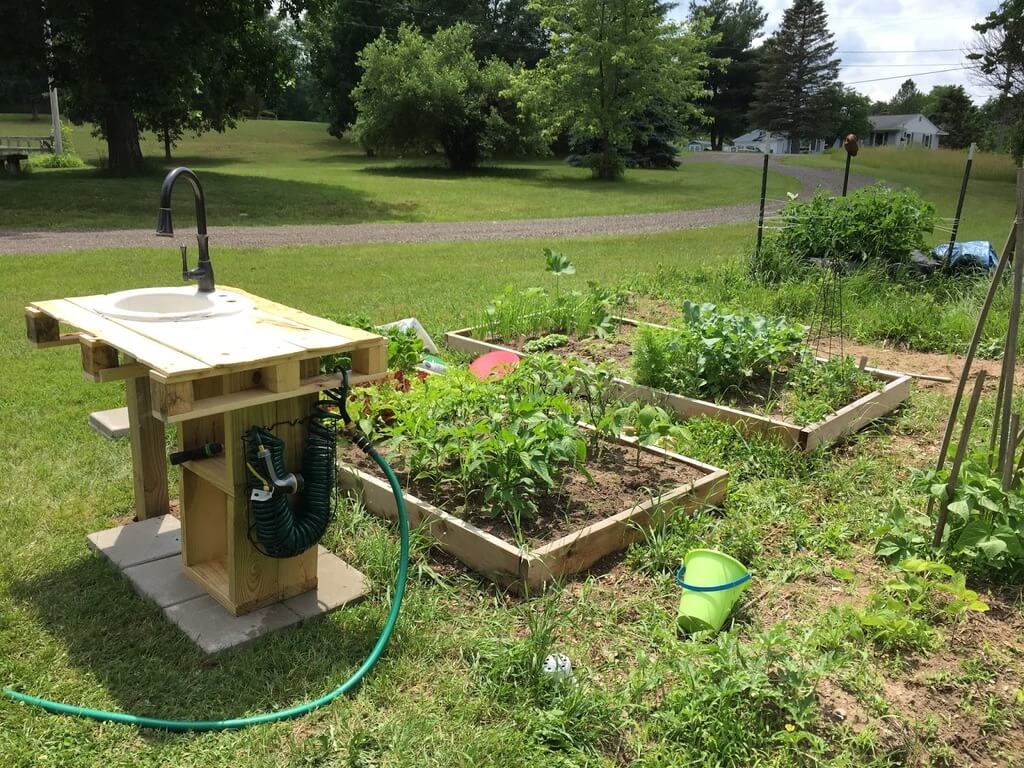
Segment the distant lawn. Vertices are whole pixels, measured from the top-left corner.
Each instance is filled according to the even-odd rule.
[[[162,145],[151,135],[144,137],[143,151],[152,170],[142,177],[127,179],[107,178],[97,170],[105,153],[105,143],[92,136],[87,126],[74,129],[76,151],[93,167],[80,170],[34,170],[29,178],[3,182],[0,228],[53,229],[147,228],[153,224],[160,179],[168,167],[185,164],[200,172],[208,198],[208,212],[212,226],[378,222],[485,220],[639,213],[703,208],[757,201],[759,170],[706,163],[685,164],[677,171],[629,170],[625,182],[611,184],[592,181],[587,170],[570,167],[559,159],[494,161],[470,174],[453,174],[442,167],[440,158],[384,159],[366,157],[359,148],[329,136],[325,124],[282,121],[244,121],[233,131],[187,139],[175,150],[173,164],[164,164]],[[49,133],[49,123],[12,115],[0,115],[0,135],[41,135]],[[796,181],[773,173],[769,186],[770,196],[777,198],[800,187]],[[183,227],[189,220],[183,204],[174,212]],[[186,202],[185,188],[178,193]]]
[[[948,218],[954,217],[967,151],[909,149],[863,148],[852,162],[851,173],[860,173],[880,180],[913,188],[936,205],[938,216]],[[997,250],[1001,248],[1014,218],[1016,173],[1010,156],[979,153],[974,162],[958,239],[983,239],[992,241]],[[833,168],[841,173],[845,157],[844,151],[826,154],[786,158],[783,163]],[[936,232],[936,243],[943,238]]]

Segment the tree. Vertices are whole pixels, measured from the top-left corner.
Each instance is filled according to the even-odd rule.
[[[942,85],[933,87],[925,99],[921,112],[948,134],[942,141],[943,145],[953,148],[963,148],[979,140],[982,134],[982,119],[981,112],[961,85]]]
[[[37,3],[23,2],[5,6],[2,16],[3,22],[0,26],[0,102],[20,109],[31,108],[33,118],[37,117],[43,93],[47,88],[47,78],[44,21],[41,6]]]
[[[918,89],[916,84],[911,78],[902,83],[892,99],[886,105],[885,114],[915,114],[922,113],[926,99],[925,95]]]
[[[68,96],[69,114],[77,121],[93,121],[107,143],[109,171],[118,175],[139,172],[143,164],[138,131],[147,128],[164,132],[166,148],[184,131],[226,130],[242,112],[251,91],[271,91],[285,76],[280,53],[266,19],[272,0],[165,0],[159,3],[125,0],[96,3],[86,0],[46,0],[45,9],[52,33],[50,64],[54,81]],[[295,11],[298,0],[279,4],[282,10]]]
[[[516,91],[526,113],[538,115],[549,139],[564,129],[579,141],[597,140],[598,149],[589,160],[596,179],[617,179],[623,175],[622,153],[629,150],[635,137],[634,125],[652,105],[667,110],[671,118],[683,123],[699,119],[703,113],[695,103],[706,94],[702,85],[709,64],[705,41],[699,34],[666,20],[667,7],[647,0],[537,0],[532,6],[541,16],[543,27],[550,30],[548,55],[532,70],[521,72],[516,79]]]
[[[474,26],[473,49],[478,58],[485,60],[495,56],[511,64],[519,62],[531,67],[545,54],[544,38],[537,15],[530,11],[527,0],[326,0],[315,5],[303,28],[311,62],[310,70],[317,74],[324,107],[329,116],[329,132],[339,138],[357,116],[352,92],[362,75],[358,54],[383,32],[393,35],[402,24],[411,25],[427,36],[463,21]]]
[[[359,54],[359,64],[364,73],[352,94],[358,112],[353,132],[365,148],[377,152],[432,152],[440,145],[451,169],[465,170],[473,166],[482,158],[500,151],[514,151],[529,143],[531,133],[525,121],[520,119],[514,102],[503,94],[510,84],[513,68],[496,57],[482,63],[475,58],[472,49],[473,31],[471,25],[460,23],[452,27],[439,30],[430,40],[412,25],[400,25],[395,41],[382,34]]]
[[[871,127],[868,117],[874,113],[872,100],[853,89],[837,85],[831,92],[833,123],[829,136],[835,139],[843,139],[846,135],[853,133],[862,138],[871,133]]]
[[[822,0],[794,0],[793,4],[786,10],[780,27],[765,44],[762,68],[762,78],[757,87],[756,98],[751,110],[751,119],[755,124],[768,130],[786,132],[789,136],[791,151],[798,151],[802,140],[818,138],[829,133],[834,123],[833,105],[839,66],[832,34],[828,28],[826,11]]]
[[[726,138],[743,133],[747,127],[747,116],[753,101],[759,66],[759,49],[751,49],[752,41],[760,35],[767,17],[758,0],[690,0],[690,18],[706,22],[708,33],[716,39],[709,47],[711,59],[705,87],[712,95],[705,109],[711,121],[710,137],[713,150],[721,151]]]
[[[973,28],[978,33],[978,37],[968,58],[974,62],[976,75],[982,81],[998,91],[997,108],[1006,118],[1008,129],[1005,134],[1006,147],[1018,163],[1024,160],[1024,0],[1003,0],[999,7]]]

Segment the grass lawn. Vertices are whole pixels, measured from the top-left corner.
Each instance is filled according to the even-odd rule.
[[[950,227],[950,219],[955,216],[967,151],[877,148],[864,147],[852,161],[850,173],[859,173],[884,181],[913,188],[936,206],[938,216],[946,219],[943,224]],[[997,251],[1002,247],[1014,219],[1016,171],[1010,156],[978,152],[972,167],[972,174],[961,218],[958,240],[984,239],[992,242]],[[784,163],[830,168],[841,174],[845,161],[845,152],[833,152],[828,154],[808,155],[784,159]],[[936,230],[935,239],[937,243],[943,241],[943,234]]]
[[[357,147],[329,136],[324,124],[281,121],[243,121],[236,130],[184,140],[175,151],[173,164],[164,164],[162,146],[152,135],[145,137],[142,150],[150,162],[150,173],[130,180],[105,177],[94,168],[71,170],[36,170],[28,177],[1,185],[0,228],[59,229],[150,228],[153,223],[160,182],[168,167],[185,164],[200,172],[207,196],[211,226],[420,221],[456,221],[621,214],[703,208],[757,201],[759,193],[758,169],[695,163],[674,171],[630,170],[622,183],[609,184],[590,180],[589,171],[568,166],[559,159],[495,161],[469,174],[453,174],[438,166],[439,159],[368,159]],[[39,135],[49,133],[48,124],[10,115],[0,115],[0,135]],[[84,126],[74,129],[75,147],[85,161],[97,165],[106,147]],[[189,193],[183,186],[176,194],[175,217],[183,228],[191,221]],[[795,180],[773,173],[768,188],[774,199],[800,188]]]
[[[1019,589],[981,590],[993,609],[959,623],[942,617],[889,651],[870,639],[856,612],[894,575],[871,554],[877,529],[896,504],[919,510],[924,500],[910,488],[910,468],[931,462],[949,397],[934,389],[916,392],[907,408],[832,452],[802,457],[711,422],[693,424],[690,455],[730,468],[733,481],[723,514],[705,514],[649,537],[626,553],[532,602],[506,596],[448,561],[418,550],[398,631],[381,664],[355,693],[305,718],[235,733],[171,735],[57,717],[0,701],[0,751],[4,766],[621,766],[855,766],[1024,764],[1024,602]],[[374,586],[370,600],[321,621],[266,637],[239,653],[208,660],[84,546],[84,534],[121,522],[132,506],[129,446],[100,440],[85,425],[88,411],[120,405],[124,387],[83,381],[76,348],[33,351],[24,340],[22,311],[25,301],[176,282],[176,252],[172,249],[76,253],[72,272],[66,254],[5,257],[0,283],[0,348],[6,368],[0,389],[0,458],[5,472],[0,501],[0,684],[83,705],[183,718],[228,717],[294,705],[334,687],[357,667],[382,625],[397,554],[395,531],[346,503],[323,543],[368,574]],[[734,257],[752,238],[749,226],[644,237],[248,251],[217,249],[213,255],[220,281],[317,313],[360,312],[380,321],[416,314],[434,334],[475,320],[483,303],[504,286],[525,287],[543,282],[541,246],[558,246],[575,261],[578,281],[643,285],[669,300],[710,299],[740,307],[800,307],[810,300],[798,287],[756,291],[743,278]],[[673,630],[678,594],[670,572],[684,552],[698,545],[717,546],[745,560],[757,575],[731,632],[714,639],[679,640]],[[554,650],[568,654],[576,666],[576,685],[547,686],[532,673],[532,659]],[[955,296],[936,285],[934,307],[970,312],[975,288]],[[892,295],[887,310],[898,314],[908,298]]]

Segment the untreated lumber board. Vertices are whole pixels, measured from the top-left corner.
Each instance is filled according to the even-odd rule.
[[[169,510],[168,498],[166,450],[164,425],[152,416],[149,379],[145,376],[126,380],[126,395],[129,414],[129,431],[132,455],[133,481],[136,515],[139,520],[167,514]]]

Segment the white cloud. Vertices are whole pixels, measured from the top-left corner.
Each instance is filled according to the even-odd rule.
[[[831,30],[835,36],[842,65],[839,79],[874,99],[888,100],[907,77],[912,76],[920,89],[926,92],[936,84],[961,84],[979,104],[990,95],[990,91],[975,81],[968,69],[924,75],[920,73],[966,66],[965,50],[977,35],[970,27],[981,20],[998,5],[998,0],[894,0],[888,2],[869,2],[865,0],[825,0]],[[770,33],[777,28],[791,0],[760,0],[768,15],[766,32]],[[680,19],[688,13],[688,3],[682,3],[674,10],[673,15]],[[913,51],[913,53],[859,53],[862,51]]]

